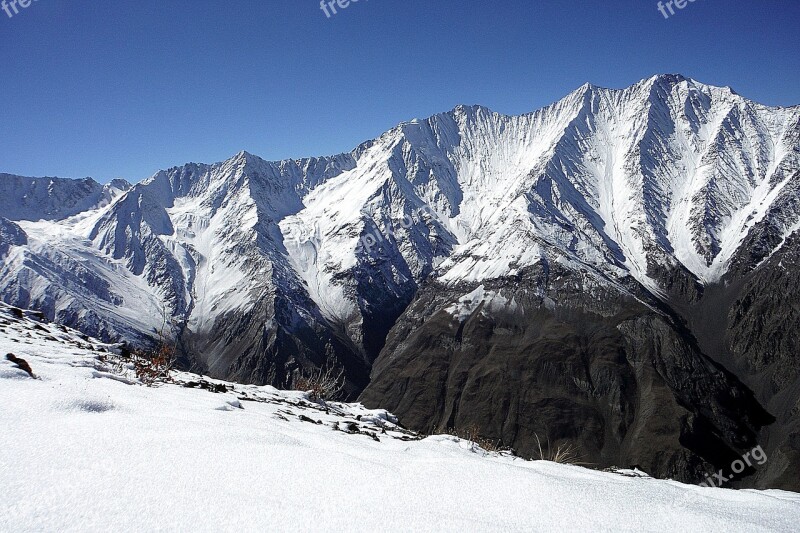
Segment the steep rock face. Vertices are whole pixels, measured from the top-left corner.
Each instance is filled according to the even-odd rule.
[[[482,436],[515,448],[522,456],[537,456],[539,442],[556,445],[573,444],[584,462],[601,465],[636,465],[656,475],[689,481],[701,480],[709,471],[727,467],[741,454],[755,447],[759,429],[774,420],[739,380],[701,353],[693,341],[670,316],[630,294],[608,288],[589,273],[580,274],[550,262],[548,268],[535,267],[515,279],[501,279],[482,284],[460,297],[469,287],[426,286],[393,329],[383,353],[374,365],[371,382],[360,398],[367,404],[391,405],[406,425],[428,432],[477,426]]]
[[[750,482],[757,487],[776,487],[800,491],[800,483],[796,474],[800,466],[800,418],[800,378],[797,352],[800,341],[797,333],[800,322],[798,285],[800,272],[800,243],[796,234],[791,234],[775,252],[766,256],[763,251],[774,244],[774,235],[769,230],[753,232],[735,258],[735,269],[728,273],[720,284],[707,287],[705,296],[697,305],[681,307],[680,311],[697,337],[703,350],[738,376],[755,394],[760,403],[777,419],[759,433],[759,440],[770,459]]]
[[[800,241],[795,234],[787,239],[787,243],[764,264],[740,281],[742,287],[728,313],[728,326],[725,332],[725,344],[735,363],[731,367],[756,391],[762,404],[777,417],[777,421],[764,432],[763,436],[770,459],[768,466],[756,480],[760,487],[779,487],[800,491],[800,481],[797,474],[800,469],[800,336]]]
[[[362,398],[368,405],[380,401],[420,431],[478,425],[488,438],[500,439],[527,454],[536,450],[536,437],[575,442],[589,462],[646,465],[659,475],[699,481],[713,467],[724,468],[757,441],[781,456],[768,468],[744,473],[744,485],[777,483],[796,490],[791,429],[786,430],[796,405],[794,371],[782,373],[777,368],[798,367],[788,348],[799,345],[790,328],[795,313],[788,305],[791,267],[776,273],[762,262],[787,255],[798,221],[798,109],[771,110],[746,101],[728,89],[708,87],[676,76],[662,76],[618,92],[586,86],[541,114],[559,118],[557,135],[546,137],[548,120],[529,115],[539,139],[515,154],[543,154],[517,165],[504,163],[506,198],[479,212],[492,214],[498,223],[473,223],[448,258],[438,265],[428,284],[393,328]],[[445,311],[472,297],[475,286],[500,282],[502,301],[529,301],[528,315],[509,322],[508,311],[484,302],[478,318],[452,319]],[[475,172],[453,156],[465,199],[473,179],[504,175],[492,169],[509,143],[493,141],[495,148],[472,154],[481,169]],[[593,274],[604,290],[553,291],[550,271],[571,263],[568,269]],[[475,150],[471,125],[495,122],[481,109],[465,113],[455,154]],[[771,379],[782,379],[779,387],[763,377],[745,377],[762,358],[759,351],[772,353]],[[611,315],[592,311],[598,301],[618,303]],[[523,397],[533,397],[520,416],[509,406]],[[588,400],[611,383],[619,386],[593,404]],[[490,198],[483,189],[464,203],[473,206]],[[762,327],[765,308],[776,314],[774,327]],[[787,295],[785,305],[766,296],[777,289]],[[503,130],[483,129],[474,136],[482,141]],[[606,364],[605,381],[593,378],[592,369]],[[528,265],[538,265],[532,278],[519,277]],[[720,364],[737,371],[744,381],[724,371]]]
[[[11,221],[4,218],[0,217],[0,258],[5,258],[13,247],[25,246],[28,242],[26,234],[18,225]]]

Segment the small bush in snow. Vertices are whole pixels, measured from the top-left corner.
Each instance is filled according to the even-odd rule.
[[[541,460],[554,462],[562,464],[585,465],[589,464],[581,461],[582,456],[578,454],[577,448],[572,444],[561,444],[554,448],[551,446],[549,438],[547,440],[547,446],[546,451],[543,449],[541,439],[535,433],[538,449],[538,457],[534,457],[535,460]]]
[[[151,386],[157,382],[165,381],[169,380],[171,370],[174,368],[177,357],[174,345],[162,344],[154,353],[149,354],[143,352],[139,352],[133,361],[137,377],[144,385]]]
[[[138,350],[130,350],[123,347],[120,354],[104,358],[105,361],[111,364],[111,373],[124,376],[132,371],[136,378],[144,385],[151,386],[160,382],[166,382],[170,380],[170,372],[174,369],[177,358],[177,350],[173,344],[161,343],[155,351]]]
[[[307,392],[309,393],[309,398],[313,401],[318,401],[335,400],[340,396],[344,388],[345,381],[343,368],[338,369],[330,363],[326,363],[324,367],[319,368],[312,370],[304,370],[300,371],[294,375],[291,386],[292,389]]]
[[[152,386],[156,383],[170,381],[170,372],[174,369],[177,359],[177,350],[175,345],[169,341],[168,331],[174,326],[168,318],[166,310],[164,311],[162,328],[157,331],[157,349],[151,352],[143,351],[133,351],[131,361],[137,378],[147,386]]]
[[[442,432],[468,441],[488,452],[495,453],[508,450],[501,445],[501,441],[489,439],[481,436],[481,432],[480,427],[474,424],[460,428],[448,428]]]

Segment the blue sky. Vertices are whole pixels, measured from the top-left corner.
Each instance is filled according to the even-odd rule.
[[[796,0],[696,0],[665,20],[652,0],[530,1],[515,0],[360,0],[327,19],[316,0],[39,0],[10,18],[0,10],[0,171],[26,175],[92,176],[102,182],[119,176],[136,182],[161,169],[191,161],[215,163],[244,149],[271,160],[343,152],[405,120],[448,110],[460,103],[485,105],[499,112],[515,114],[531,111],[558,99],[587,81],[606,87],[623,87],[656,73],[680,73],[710,84],[729,85],[746,97],[771,105],[800,105],[800,2]]]

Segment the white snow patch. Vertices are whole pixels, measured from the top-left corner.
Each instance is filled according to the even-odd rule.
[[[485,290],[484,285],[480,285],[473,291],[459,298],[458,301],[446,308],[445,311],[461,322],[467,319],[483,304],[485,309],[495,313],[504,310],[514,311],[518,308],[515,299],[509,300],[497,291]]]

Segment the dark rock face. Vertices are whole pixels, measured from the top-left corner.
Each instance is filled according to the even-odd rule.
[[[777,419],[776,423],[765,429],[760,436],[769,459],[755,480],[756,486],[781,488],[800,491],[800,388],[800,237],[796,234],[789,238],[781,249],[746,275],[729,282],[735,291],[735,301],[722,311],[727,311],[727,328],[719,333],[724,336],[724,355],[730,358],[730,366],[757,394],[758,399]]]
[[[453,310],[453,302],[475,287],[425,286],[392,330],[385,347],[374,366],[371,381],[361,398],[367,405],[388,408],[413,429],[429,432],[450,428],[478,426],[483,436],[513,447],[522,456],[537,456],[537,437],[554,445],[567,442],[577,446],[583,461],[599,466],[638,466],[656,476],[698,483],[710,472],[729,467],[732,462],[761,442],[761,429],[775,421],[748,387],[704,353],[678,315],[640,290],[609,289],[587,273],[579,274],[550,265],[530,270],[520,277],[485,284],[483,290],[494,295],[462,313]]]
[[[280,388],[291,386],[293,373],[308,368],[320,368],[330,361],[344,370],[346,377],[344,393],[346,398],[354,398],[366,385],[369,378],[369,366],[355,346],[344,336],[332,335],[330,326],[320,317],[301,316],[297,314],[295,304],[284,299],[266,296],[259,299],[259,304],[246,314],[234,312],[217,320],[207,334],[186,332],[181,336],[182,348],[188,354],[214,354],[213,357],[191,357],[186,361],[193,370],[212,375],[223,375],[236,382],[269,384]]]
[[[675,301],[672,306],[685,321],[687,327],[697,339],[701,350],[738,377],[754,394],[759,403],[775,418],[775,422],[762,428],[756,437],[769,459],[744,481],[743,486],[800,491],[800,399],[800,336],[800,240],[797,235],[791,236],[774,252],[783,239],[773,223],[761,223],[755,227],[732,260],[732,268],[719,284],[706,286],[702,299],[693,303]]]
[[[5,258],[12,247],[26,245],[27,243],[27,236],[23,230],[15,223],[0,216],[0,258]]]

